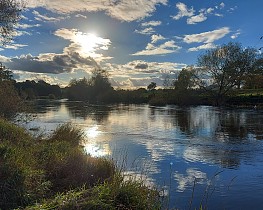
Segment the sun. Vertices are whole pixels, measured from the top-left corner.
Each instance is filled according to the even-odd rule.
[[[85,33],[77,32],[75,36],[75,41],[81,48],[82,53],[89,55],[93,55],[94,58],[94,55],[100,55],[95,53],[95,52],[99,50],[107,50],[109,45],[110,45],[110,40],[101,38],[94,33]]]

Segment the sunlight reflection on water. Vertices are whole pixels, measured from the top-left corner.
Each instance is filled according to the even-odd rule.
[[[102,157],[111,155],[111,148],[110,150],[109,145],[104,145],[102,146],[95,143],[86,143],[85,142],[84,147],[85,152],[93,157]]]
[[[90,137],[91,138],[97,138],[101,133],[100,129],[99,131],[99,126],[97,125],[92,126],[94,127],[88,128],[85,130],[85,133],[89,140]]]

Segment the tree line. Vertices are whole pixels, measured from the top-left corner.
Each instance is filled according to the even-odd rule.
[[[181,105],[202,104],[223,105],[227,103],[246,102],[252,101],[252,103],[263,103],[262,94],[257,97],[255,101],[253,97],[238,97],[239,90],[254,89],[259,90],[263,88],[263,58],[256,48],[245,48],[239,43],[231,42],[212,49],[208,50],[199,56],[196,64],[183,69],[179,73],[178,78],[169,85],[167,80],[164,81],[164,88],[157,87],[156,83],[152,82],[146,87],[135,90],[130,90],[114,89],[109,81],[109,75],[104,69],[97,67],[93,70],[91,78],[72,79],[66,88],[62,88],[57,85],[51,85],[44,81],[33,81],[17,82],[13,79],[12,72],[7,68],[0,63],[0,116],[11,116],[17,112],[23,100],[28,100],[40,98],[47,98],[51,99],[60,98],[67,98],[70,100],[78,100],[93,103],[149,103],[153,105],[178,104]],[[3,45],[12,41],[15,27],[21,17],[21,12],[24,7],[23,3],[10,0],[4,0],[0,2],[0,43]]]
[[[1,110],[5,110],[13,105],[19,104],[18,101],[42,98],[50,99],[67,98],[70,100],[85,101],[91,103],[149,103],[152,105],[159,105],[172,104],[185,105],[198,104],[221,105],[234,102],[241,99],[237,97],[238,90],[259,90],[263,88],[263,57],[255,48],[243,48],[241,44],[231,42],[207,51],[198,57],[196,65],[189,66],[181,70],[177,79],[173,81],[169,87],[162,88],[158,88],[156,83],[152,82],[146,87],[133,90],[114,89],[109,80],[109,76],[106,70],[98,67],[93,70],[91,78],[72,79],[66,88],[62,88],[57,85],[51,85],[44,81],[31,81],[17,82],[13,79],[12,72],[0,63],[0,84],[1,88],[0,93],[1,96],[0,103]],[[245,102],[243,98],[240,103],[244,102],[259,103],[263,103],[262,94],[260,94],[255,101],[251,96]]]

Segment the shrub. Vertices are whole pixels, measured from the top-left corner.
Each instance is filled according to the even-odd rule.
[[[5,120],[0,118],[0,143],[4,141],[8,141],[12,143],[24,143],[30,141],[32,138],[25,129],[12,124]]]
[[[84,137],[84,134],[82,130],[76,127],[75,127],[69,123],[65,124],[63,124],[57,127],[58,128],[54,131],[49,139],[49,141],[67,142],[72,146],[78,146],[81,144]]]

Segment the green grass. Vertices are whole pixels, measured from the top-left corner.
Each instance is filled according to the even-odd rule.
[[[263,89],[243,89],[239,90],[236,90],[235,93],[237,96],[263,96]]]
[[[24,129],[4,120],[0,119],[0,209],[74,209],[160,209],[160,203],[158,191],[154,189],[149,189],[140,181],[130,179],[126,180],[119,169],[117,169],[113,161],[109,159],[92,157],[85,153],[84,149],[80,144],[83,140],[84,136],[81,130],[69,124],[61,125],[48,137],[39,136],[35,137],[30,134]]]
[[[145,210],[156,210],[161,208],[160,203],[158,197],[158,190],[149,190],[141,181],[137,181],[133,180],[124,181],[122,176],[118,176],[113,178],[113,180],[105,182],[92,188],[86,188],[85,186],[81,188],[69,191],[65,193],[57,194],[55,198],[47,200],[45,200],[42,202],[26,208],[27,210],[40,209],[46,210],[49,209],[59,209],[63,210],[78,209],[103,209],[112,210],[116,209]]]

